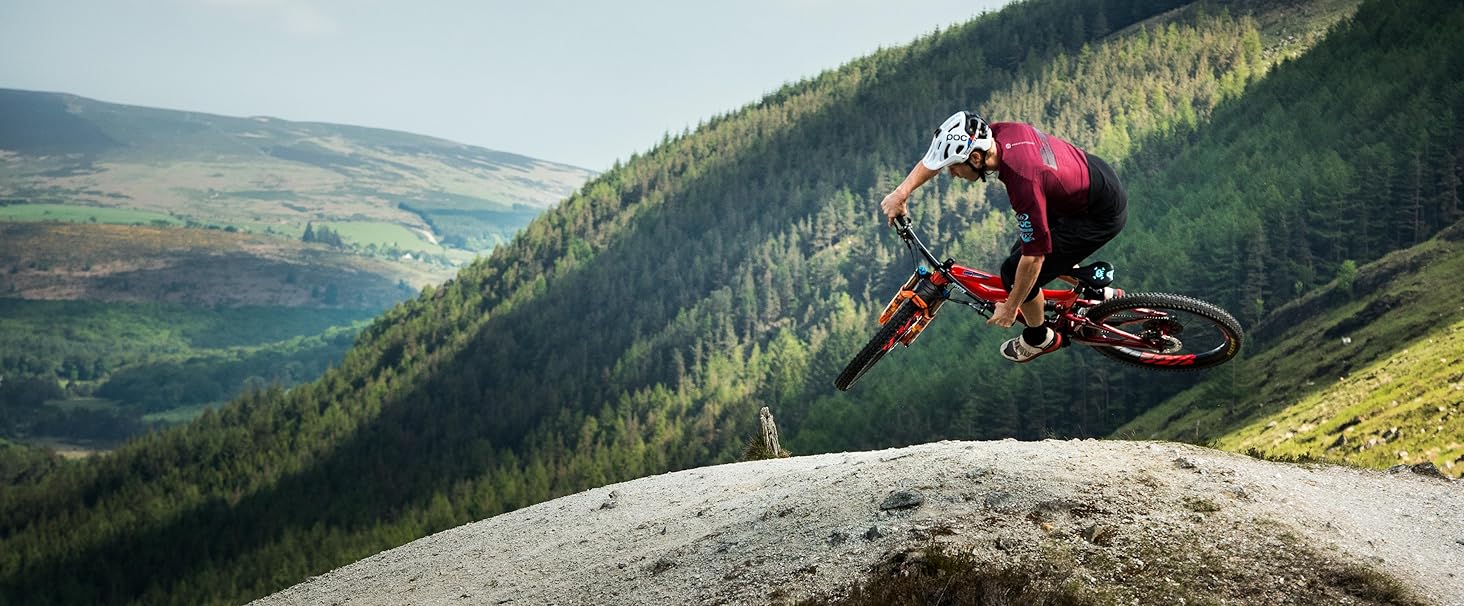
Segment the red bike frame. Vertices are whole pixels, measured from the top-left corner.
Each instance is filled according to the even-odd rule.
[[[1008,294],[999,275],[956,264],[950,259],[940,263],[911,229],[908,218],[903,218],[896,226],[901,237],[914,249],[918,249],[930,266],[929,274],[924,277],[935,287],[936,297],[923,297],[918,293],[920,272],[907,283],[890,303],[879,321],[883,325],[902,301],[913,299],[922,312],[911,320],[915,324],[899,340],[908,346],[935,315],[942,303],[951,298],[950,287],[958,289],[972,298],[973,302],[957,301],[975,309],[988,318],[996,303],[1006,301]],[[1044,289],[1045,309],[1054,313],[1054,318],[1044,320],[1051,327],[1069,337],[1067,342],[1077,342],[1092,346],[1125,347],[1141,351],[1143,359],[1153,364],[1181,366],[1194,363],[1195,354],[1167,354],[1154,352],[1163,348],[1163,344],[1106,324],[1096,323],[1086,317],[1087,310],[1102,301],[1082,298],[1078,289]],[[1145,316],[1162,321],[1168,315],[1158,310],[1133,309],[1128,311],[1141,321]],[[925,298],[938,299],[929,302]]]

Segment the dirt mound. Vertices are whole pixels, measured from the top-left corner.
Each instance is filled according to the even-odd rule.
[[[1165,443],[1082,441],[1007,442],[945,442],[884,451],[820,455],[725,465],[665,474],[587,491],[439,533],[310,580],[255,604],[759,604],[838,599],[891,575],[909,577],[935,558],[986,571],[1032,588],[1044,583],[1076,603],[1203,603],[1464,604],[1464,488],[1457,482],[1410,473],[1274,463],[1197,447]]]

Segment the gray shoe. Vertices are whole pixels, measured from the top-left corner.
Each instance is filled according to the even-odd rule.
[[[1062,345],[1062,335],[1048,328],[1048,337],[1042,345],[1034,346],[1027,344],[1021,336],[1009,340],[1003,343],[1000,350],[1001,355],[1008,360],[1019,363],[1026,363],[1040,356],[1058,350]]]

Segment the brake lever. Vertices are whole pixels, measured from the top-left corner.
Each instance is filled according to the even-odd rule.
[[[911,236],[910,228],[913,222],[907,215],[898,215],[894,221],[894,227],[901,238],[908,240]]]

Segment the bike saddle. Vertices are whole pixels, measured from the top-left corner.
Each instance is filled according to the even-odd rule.
[[[1098,261],[1082,267],[1075,266],[1068,274],[1084,285],[1091,288],[1104,288],[1113,282],[1114,267],[1106,261]]]

